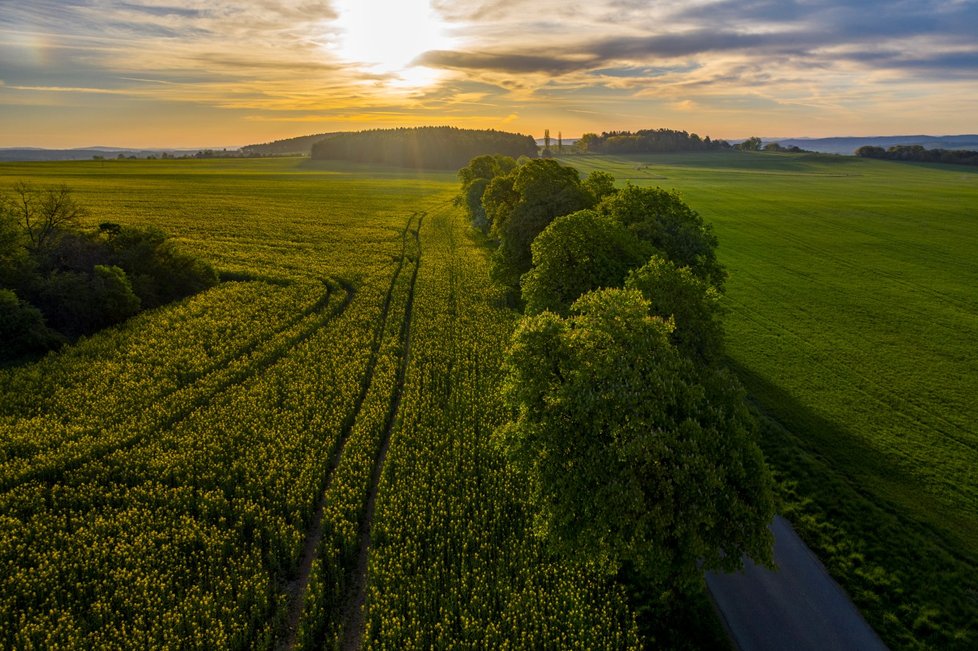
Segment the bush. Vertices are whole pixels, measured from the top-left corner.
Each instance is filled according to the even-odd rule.
[[[0,353],[0,361],[6,361],[46,351],[58,345],[63,340],[45,326],[43,315],[38,309],[20,300],[12,290],[0,289],[0,340],[4,341]]]

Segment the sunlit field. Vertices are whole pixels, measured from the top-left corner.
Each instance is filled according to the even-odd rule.
[[[24,178],[40,186],[67,183],[90,212],[86,222],[158,225],[220,270],[225,282],[194,297],[142,314],[35,362],[0,370],[0,645],[6,648],[274,648],[328,648],[362,641],[364,648],[450,647],[476,640],[493,647],[627,648],[637,645],[635,626],[619,587],[589,567],[549,558],[529,531],[524,480],[507,471],[487,438],[501,415],[495,399],[501,353],[515,321],[488,280],[486,252],[475,244],[451,199],[457,191],[454,175],[343,168],[281,158],[263,161],[119,161],[3,166],[4,186]],[[350,615],[356,597],[366,599],[359,616]]]
[[[40,359],[0,370],[0,645],[14,648],[151,646],[332,648],[361,636],[365,649],[457,646],[620,648],[637,645],[635,622],[618,585],[589,567],[547,556],[531,532],[525,479],[506,468],[488,437],[504,415],[496,397],[501,355],[517,317],[488,277],[488,254],[452,202],[460,187],[453,174],[287,159],[97,161],[0,165],[0,190],[22,180],[43,187],[65,183],[89,211],[85,224],[157,225],[220,271],[222,283],[189,299],[146,312]],[[969,169],[901,164],[842,157],[733,152],[622,157],[567,156],[567,164],[612,172],[619,181],[675,189],[715,228],[726,269],[727,353],[760,416],[763,448],[778,477],[782,508],[892,648],[970,648],[978,608],[978,403],[978,229],[978,175]],[[351,625],[349,600],[360,593],[363,619]],[[369,522],[370,558],[361,558],[365,522]]]
[[[728,355],[767,420],[764,450],[785,480],[799,483],[789,497],[808,538],[865,609],[877,609],[874,626],[892,633],[905,628],[920,640],[948,623],[949,609],[961,628],[974,621],[978,608],[974,569],[978,560],[978,352],[978,219],[978,173],[968,168],[871,161],[852,157],[734,152],[718,155],[674,154],[612,158],[571,156],[567,161],[585,171],[600,168],[634,184],[676,188],[714,227],[720,241],[719,256],[728,269],[726,323]],[[916,601],[902,612],[887,599]]]

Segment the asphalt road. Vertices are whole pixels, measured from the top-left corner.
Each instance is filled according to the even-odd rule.
[[[787,521],[777,515],[770,527],[774,536],[774,553],[777,572],[760,567],[747,560],[743,571],[729,574],[707,573],[706,579],[709,590],[736,645],[742,651],[819,651],[834,650],[873,651],[887,648],[866,622],[844,591],[830,576],[822,564],[801,540]]]

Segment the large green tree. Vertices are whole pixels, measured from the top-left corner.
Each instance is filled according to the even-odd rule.
[[[675,328],[669,337],[679,350],[697,362],[713,363],[718,362],[722,354],[723,344],[722,310],[719,292],[705,281],[695,276],[688,267],[679,267],[660,256],[653,256],[646,264],[629,272],[625,287],[639,290],[649,302],[652,314],[674,321]]]
[[[659,188],[642,188],[629,184],[618,192],[605,198],[597,207],[598,211],[617,220],[641,239],[649,242],[667,259],[682,267],[689,267],[693,273],[718,289],[722,289],[726,274],[716,255],[717,239],[709,225],[674,192],[668,192]]]
[[[497,431],[497,439],[512,461],[530,476],[538,529],[560,552],[605,562],[610,569],[626,564],[657,584],[686,588],[699,583],[704,569],[735,569],[745,553],[758,561],[771,562],[771,537],[766,527],[773,515],[772,480],[755,440],[754,425],[739,384],[729,373],[711,368],[699,369],[670,343],[671,323],[650,314],[650,305],[637,290],[608,289],[587,293],[573,305],[571,316],[565,318],[550,312],[524,317],[514,335],[506,359],[503,395],[514,417]]]
[[[556,218],[536,237],[531,246],[533,268],[521,277],[521,287],[526,313],[535,314],[547,309],[565,315],[574,301],[587,291],[600,288],[621,286],[629,270],[641,265],[651,253],[651,246],[637,238],[617,222],[592,210],[584,210]]]
[[[493,260],[493,275],[497,281],[514,288],[518,286],[520,277],[531,268],[531,243],[554,218],[593,206],[593,196],[583,187],[577,169],[563,166],[553,159],[532,159],[515,168],[510,174],[494,178],[487,187],[484,197],[484,205],[491,222],[492,233],[500,241]]]

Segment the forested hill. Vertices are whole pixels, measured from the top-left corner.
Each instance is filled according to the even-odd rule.
[[[310,154],[311,150],[315,143],[321,140],[338,135],[336,132],[328,132],[279,140],[267,143],[248,145],[240,148],[246,155],[267,156],[302,155],[306,156]]]
[[[456,169],[463,166],[476,156],[488,154],[499,154],[517,158],[521,156],[536,157],[538,149],[533,138],[529,136],[492,130],[472,130],[443,126],[373,130],[351,133],[341,133],[317,143],[313,146],[311,155],[313,159],[326,160],[338,160],[404,167],[436,169]]]

